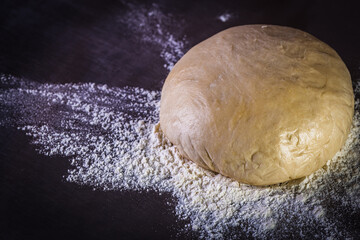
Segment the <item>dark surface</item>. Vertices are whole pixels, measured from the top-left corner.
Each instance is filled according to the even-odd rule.
[[[195,236],[180,230],[184,223],[177,220],[173,212],[174,204],[165,204],[171,197],[151,192],[106,192],[66,182],[64,178],[70,165],[65,157],[47,157],[37,154],[24,133],[12,128],[0,128],[0,239],[148,239],[191,238]],[[111,21],[113,17],[126,13],[127,6],[119,1],[72,1],[68,0],[42,1],[4,1],[0,2],[0,72],[41,82],[61,83],[68,82],[86,82],[105,83],[111,86],[139,86],[148,89],[160,90],[168,71],[162,67],[164,62],[159,55],[161,49],[134,40],[124,27]],[[290,26],[309,32],[335,49],[347,65],[354,81],[360,76],[360,22],[358,8],[348,2],[291,1],[201,1],[194,3],[187,1],[169,2],[171,1],[157,1],[162,11],[173,14],[175,19],[183,19],[185,23],[180,34],[186,34],[188,41],[187,48],[201,41],[219,31],[235,25],[260,23],[275,24]],[[216,20],[216,16],[227,11],[235,13],[237,17],[225,23]],[[287,238],[296,238],[297,233],[288,233]],[[150,1],[141,4],[152,5]]]

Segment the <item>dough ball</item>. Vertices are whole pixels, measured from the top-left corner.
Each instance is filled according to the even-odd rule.
[[[174,67],[166,79],[162,92],[160,114],[160,125],[164,134],[177,148],[184,157],[205,168],[232,178],[244,183],[255,185],[268,185],[282,182],[308,175],[320,168],[339,151],[347,138],[352,122],[354,101],[351,78],[346,66],[336,52],[326,44],[309,34],[293,28],[269,25],[246,25],[231,28],[221,32],[200,43],[187,52]]]

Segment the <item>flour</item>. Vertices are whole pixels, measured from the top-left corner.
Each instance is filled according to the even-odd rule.
[[[225,12],[227,13],[224,13],[218,16],[217,19],[221,21],[222,22],[226,22],[230,20],[232,17],[233,19],[233,15],[229,13]]]
[[[162,57],[165,62],[164,67],[170,71],[178,60],[184,55],[184,48],[187,43],[186,35],[182,35],[182,27],[184,23],[183,19],[177,18],[171,14],[164,14],[156,3],[149,7],[134,5],[130,3],[126,3],[129,9],[126,14],[118,19],[119,23],[125,24],[138,38],[141,42],[158,46],[161,50],[160,56]],[[176,34],[172,33],[174,26],[176,29]]]
[[[158,124],[158,117],[160,92],[128,87],[124,88],[111,88],[104,85],[88,84],[42,84],[2,75],[1,84],[5,87],[0,91],[1,113],[0,124],[5,127],[12,125],[24,131],[31,137],[39,152],[47,156],[60,155],[69,157],[73,166],[66,177],[68,181],[92,186],[97,189],[122,191],[128,189],[141,191],[152,190],[159,192],[170,192],[177,200],[175,212],[179,219],[186,219],[191,221],[184,227],[184,231],[194,230],[202,238],[232,239],[243,237],[270,238],[300,237],[327,238],[354,237],[359,231],[346,227],[342,221],[346,212],[352,212],[355,217],[359,212],[360,205],[359,164],[359,140],[360,126],[359,103],[356,104],[356,112],[351,133],[343,149],[323,168],[306,178],[269,187],[256,187],[245,185],[206,170],[179,156],[177,151],[163,136]],[[360,93],[358,84],[356,91]],[[314,231],[317,235],[312,236]]]

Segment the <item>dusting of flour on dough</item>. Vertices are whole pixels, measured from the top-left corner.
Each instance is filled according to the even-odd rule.
[[[284,238],[311,237],[316,239],[331,238],[351,238],[359,235],[359,231],[348,228],[349,220],[345,218],[358,216],[360,205],[360,164],[359,143],[360,125],[359,102],[357,101],[352,129],[346,144],[325,167],[305,178],[269,187],[256,187],[243,184],[203,169],[178,155],[177,151],[163,136],[157,124],[159,107],[160,92],[128,87],[118,88],[89,83],[83,84],[41,84],[1,74],[0,83],[3,87],[0,91],[0,126],[14,126],[31,136],[38,151],[46,156],[57,155],[68,156],[73,167],[65,178],[71,182],[92,186],[97,189],[122,191],[128,189],[141,191],[154,190],[160,192],[170,192],[176,200],[175,214],[181,219],[187,219],[190,223],[184,227],[184,231],[194,230],[200,238],[230,239],[251,237],[260,238]],[[358,83],[355,93],[359,94],[360,88]]]

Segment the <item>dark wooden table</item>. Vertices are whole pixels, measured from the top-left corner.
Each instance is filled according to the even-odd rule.
[[[30,1],[2,0],[0,4],[0,73],[9,74],[44,83],[86,82],[105,83],[110,86],[136,86],[159,91],[168,72],[163,66],[165,62],[160,56],[160,49],[138,41],[125,28],[112,20],[116,17],[126,13],[129,7],[126,2],[105,0],[99,1],[90,0],[84,1],[63,0],[43,1],[38,0]],[[0,239],[173,239],[196,238],[196,234],[179,232],[185,222],[178,221],[173,212],[173,206],[166,204],[167,201],[174,202],[168,194],[160,196],[155,192],[112,191],[106,192],[67,182],[63,179],[70,165],[65,157],[46,157],[37,153],[24,133],[13,128],[2,128],[0,130]],[[358,7],[345,1],[233,1],[164,1],[155,1],[162,11],[184,20],[177,34],[187,36],[186,49],[221,30],[237,25],[261,23],[284,25],[301,29],[310,33],[327,43],[337,51],[349,68],[354,82],[360,78],[360,20]],[[235,13],[235,17],[226,22],[220,21],[215,17],[225,12]],[[143,2],[133,2],[134,6],[151,6],[152,0]],[[297,233],[285,233],[284,238],[297,238]],[[355,227],[360,225],[353,220]]]

